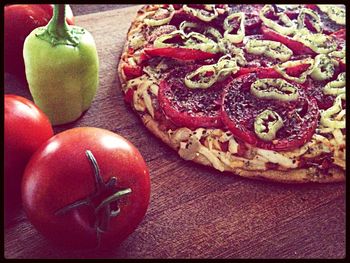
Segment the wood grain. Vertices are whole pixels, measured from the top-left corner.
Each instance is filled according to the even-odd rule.
[[[93,5],[81,4],[70,4],[70,6],[75,16],[85,15],[87,14],[101,12],[114,9],[123,8],[133,6],[132,4],[97,4]]]
[[[85,15],[76,17],[76,23],[84,27],[92,33],[95,39],[100,60],[100,86],[91,108],[75,123],[54,128],[56,133],[71,128],[81,126],[92,126],[108,129],[124,136],[138,148],[148,164],[151,172],[151,199],[148,211],[143,221],[133,234],[119,247],[111,251],[72,251],[53,246],[33,228],[24,215],[23,211],[19,211],[15,218],[5,227],[5,258],[12,258],[341,258],[345,257],[345,184],[323,184],[287,185],[246,179],[182,160],[177,154],[158,140],[145,128],[129,106],[124,103],[116,71],[118,61],[129,25],[136,13],[138,6],[125,8]],[[31,98],[24,86],[11,76],[5,75],[5,92],[18,94]]]

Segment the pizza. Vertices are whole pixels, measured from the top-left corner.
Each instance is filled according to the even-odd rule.
[[[346,30],[344,5],[268,5],[190,4],[186,5],[163,4],[159,5],[145,5],[137,13],[129,29],[118,67],[118,71],[124,98],[140,117],[144,125],[156,136],[176,151],[183,159],[210,166],[219,171],[250,178],[271,180],[288,183],[317,182],[345,182],[346,112],[345,82],[346,78],[345,37]]]

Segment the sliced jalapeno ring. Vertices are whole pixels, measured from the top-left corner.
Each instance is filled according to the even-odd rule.
[[[285,62],[281,64],[274,65],[274,69],[285,78],[289,80],[291,80],[298,83],[304,83],[306,80],[308,75],[314,70],[314,66],[315,64],[314,59],[310,58],[306,58],[306,59],[290,61]],[[297,66],[304,64],[309,64],[309,65],[308,69],[303,72],[300,76],[294,77],[287,74],[286,70],[287,68]]]
[[[175,13],[175,9],[174,9],[173,5],[169,5],[166,9],[164,8],[160,8],[151,15],[154,16],[158,13],[156,12],[164,12],[168,11],[169,13],[169,15],[167,17],[160,19],[146,17],[144,20],[145,24],[146,24],[149,26],[158,26],[162,25],[167,24],[171,21],[172,18]]]
[[[207,27],[207,28],[203,34],[206,36],[210,35],[214,37],[216,40],[216,42],[218,42],[223,38],[221,33],[216,29],[213,27]]]
[[[312,18],[311,21],[309,20],[313,27],[315,29],[317,33],[321,33],[322,31],[322,24],[320,18],[320,16],[314,10],[307,8],[302,8],[298,16],[297,21],[298,25],[298,29],[305,28],[307,28],[305,24],[305,15],[309,15]]]
[[[236,60],[232,59],[230,55],[226,55],[221,57],[216,64],[209,65],[205,65],[200,67],[196,70],[186,75],[184,81],[185,85],[189,88],[208,88],[212,86],[215,82],[220,81],[224,79],[229,75],[238,71],[239,68],[237,64]]]
[[[261,9],[260,14],[260,18],[266,26],[272,29],[281,34],[286,35],[290,35],[294,33],[296,29],[296,24],[294,24],[288,16],[284,13],[278,13],[276,14],[274,9],[272,5],[266,5]],[[279,19],[277,20],[279,21],[274,21],[264,16],[271,11],[277,15]]]
[[[318,81],[329,79],[333,76],[335,70],[335,66],[333,64],[331,60],[327,55],[323,54],[320,54],[315,57],[315,65],[313,71],[312,71],[310,76],[315,80],[320,80]]]
[[[220,51],[217,43],[202,34],[195,32],[190,32],[186,37],[185,47],[189,48],[198,49],[204,51],[204,52],[217,53]]]
[[[194,22],[184,21],[179,25],[179,30],[183,31],[186,34],[185,30],[188,28],[199,28],[199,24]]]
[[[270,99],[284,101],[293,101],[298,99],[299,95],[297,87],[292,85],[283,79],[277,78],[278,79],[270,78],[266,78],[264,79],[260,79],[251,84],[250,90],[253,95],[259,98],[264,99]]]
[[[253,54],[258,55],[262,55],[275,59],[277,59],[283,62],[288,61],[293,54],[293,52],[288,47],[281,43],[276,41],[266,40],[260,40],[252,39],[247,42],[245,47],[247,52]]]
[[[183,5],[183,10],[188,13],[192,15],[205,22],[209,22],[218,17],[218,13],[215,7],[215,5],[204,5],[205,9],[206,10],[200,9],[198,9],[190,7],[186,4]]]
[[[198,11],[198,15],[197,17],[201,20],[206,22],[210,22],[211,21],[217,17],[218,17],[218,13],[216,7],[215,9],[215,5],[204,5],[206,6],[206,10],[201,9]]]
[[[345,94],[346,90],[345,83],[346,85],[346,73],[344,72],[338,75],[337,79],[326,84],[326,85],[323,89],[323,93],[327,95],[334,95],[336,96],[341,94]]]
[[[346,25],[346,12],[345,8],[342,8],[336,5],[331,5],[319,4],[317,5],[322,12],[326,13],[329,18],[338,24],[342,25]]]
[[[223,26],[225,30],[224,34],[224,38],[231,42],[232,43],[239,43],[243,41],[245,34],[245,13],[241,12],[237,12],[239,13],[234,13],[225,18]],[[236,33],[234,34],[231,33],[233,29],[234,29],[232,25],[230,25],[230,21],[236,19],[238,19],[240,24],[239,23],[239,27]]]
[[[333,38],[331,36],[320,33],[310,33],[307,29],[303,28],[305,29],[298,30],[294,36],[293,35],[293,39],[302,43],[318,54],[326,54],[335,50],[336,50],[337,44]]]
[[[254,130],[256,135],[261,139],[265,141],[271,141],[275,139],[277,131],[283,127],[283,121],[279,114],[277,112],[270,110],[267,109],[262,112],[255,118],[254,125]]]
[[[205,52],[216,53],[220,51],[218,44],[214,41],[199,33],[195,32],[191,32],[186,35],[182,30],[177,30],[167,34],[165,34],[155,39],[153,46],[157,48],[170,47],[179,47],[195,49],[200,50]]]
[[[322,112],[321,113],[320,123],[324,126],[326,127],[344,129],[346,125],[345,122],[346,117],[345,114],[345,110],[343,110],[342,105],[342,95],[338,95],[338,96],[335,100],[333,106]]]
[[[217,68],[220,69],[225,68],[229,68],[236,67],[237,65],[236,60],[232,58],[230,54],[225,54],[227,55],[222,56],[218,61],[216,65]]]
[[[211,39],[213,39],[209,37],[212,36],[215,40],[217,43],[221,38],[222,40],[222,36],[220,32],[216,29],[212,27],[209,26],[204,30],[203,35]],[[186,30],[189,29],[200,29],[201,27],[198,23],[186,21],[184,21],[179,25],[179,29],[181,32],[182,30],[185,36],[186,34]]]
[[[169,41],[176,38],[182,39],[180,40],[183,42],[185,37],[182,32],[182,31],[177,30],[172,32],[171,33],[162,35],[155,39],[153,44],[155,48],[173,47],[180,45],[178,44],[172,43]],[[165,43],[167,42],[167,41],[171,43]]]
[[[237,47],[232,43],[226,39],[224,38],[223,38],[219,40],[218,45],[220,52],[228,54],[236,61],[239,66],[245,66],[247,63],[243,49]]]
[[[185,76],[184,82],[187,87],[192,88],[208,88],[210,87],[217,81],[218,75],[214,66],[215,65],[205,65],[190,73]],[[193,80],[195,78],[198,80]],[[207,73],[211,73],[210,75]]]
[[[329,53],[328,54],[328,55],[330,58],[333,64],[337,67],[339,66],[339,61],[337,60],[339,60],[344,64],[346,64],[346,59],[345,50],[345,46],[342,50],[338,51],[336,50]]]
[[[217,81],[221,81],[225,79],[228,76],[233,73],[236,73],[239,69],[240,68],[237,64],[238,62],[236,58],[232,58],[231,56],[227,54],[219,59],[218,63],[215,66],[217,70],[218,74],[218,78]]]

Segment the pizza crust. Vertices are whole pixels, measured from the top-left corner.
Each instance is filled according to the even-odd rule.
[[[309,182],[326,183],[342,182],[345,181],[345,172],[340,168],[334,167],[329,169],[327,174],[324,172],[314,167],[289,169],[283,170],[270,169],[266,170],[246,170],[232,162],[230,165],[222,163],[223,169],[219,169],[223,172],[229,172],[226,174],[234,174],[243,177],[287,183],[305,183]],[[179,150],[180,146],[179,142],[172,140],[167,131],[160,128],[160,123],[151,117],[152,116],[146,112],[140,112],[136,110],[132,104],[134,110],[140,117],[144,125],[152,133],[175,151]],[[145,15],[144,11],[147,7],[143,7],[138,12],[135,19],[132,23],[127,35],[127,39],[124,46],[118,66],[118,74],[123,91],[127,83],[126,78],[123,72],[122,67],[126,62],[127,64],[129,40],[132,33],[137,27],[140,27],[140,22]],[[190,160],[199,164],[212,167],[218,169],[203,155],[197,153],[195,157]]]
[[[325,174],[316,169],[308,168],[304,168],[290,169],[285,171],[275,170],[270,169],[265,171],[259,171],[245,170],[237,167],[225,165],[224,171],[232,173],[244,177],[258,179],[269,180],[286,183],[298,183],[315,182],[322,183],[337,182],[341,182],[345,180],[344,172],[340,169],[333,168],[329,169],[329,175]],[[150,132],[151,132],[174,150],[176,150],[180,147],[175,142],[171,141],[167,133],[159,128],[159,123],[155,120],[148,114],[143,114],[141,118],[144,124]],[[206,159],[203,155],[198,155],[191,161],[204,165],[208,166],[213,167],[213,164]]]

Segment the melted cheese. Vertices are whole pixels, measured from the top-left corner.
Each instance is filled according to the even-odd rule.
[[[327,109],[328,110],[321,111],[321,115],[320,122],[323,126],[332,128],[345,129],[346,125],[345,116],[345,109],[342,108],[342,95],[338,95],[334,101],[334,102],[333,106]]]
[[[334,137],[334,156],[333,154],[334,162],[335,164],[345,169],[345,145],[345,137],[339,129],[335,129],[332,133]]]
[[[143,47],[144,44],[146,40],[145,39],[142,33],[138,32],[137,32],[133,34],[130,38],[129,44],[131,48],[134,48],[132,49],[136,50],[140,48]]]
[[[259,155],[267,159],[269,162],[277,164],[283,167],[290,168],[297,168],[297,163],[282,154],[275,151],[270,150],[260,149],[258,148],[256,151],[258,155]]]
[[[125,93],[128,89],[134,89],[133,98],[133,103],[135,110],[142,112],[146,111],[147,110],[149,114],[153,117],[154,117],[154,109],[151,98],[149,93],[151,93],[157,96],[159,87],[156,83],[155,79],[151,78],[145,74],[141,76],[140,77],[129,80],[123,88]]]
[[[235,155],[238,151],[238,144],[230,132],[225,132],[220,129],[208,129],[200,128],[193,131],[187,128],[181,128],[174,131],[169,130],[168,133],[171,140],[179,145],[179,155],[186,160],[192,160],[196,158],[204,157],[206,161],[220,171],[225,170],[225,167],[230,168],[243,168],[249,170],[268,170],[267,163],[272,163],[277,164],[280,170],[297,168],[299,166],[301,157],[309,158],[313,158],[325,153],[329,153],[334,152],[334,163],[341,167],[345,167],[345,154],[343,148],[345,148],[345,136],[338,130],[333,132],[335,138],[330,140],[323,136],[318,134],[314,134],[311,140],[300,148],[289,151],[278,152],[270,150],[256,148],[246,144],[246,147],[250,150],[246,157],[242,157]],[[220,142],[229,142],[228,152],[220,148]],[[203,139],[204,143],[200,143]]]

